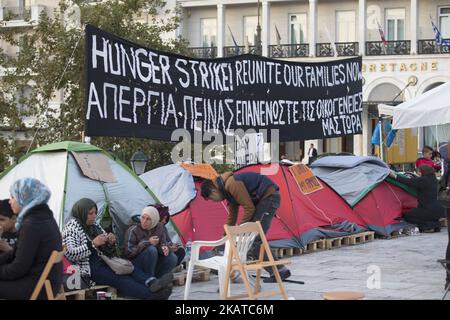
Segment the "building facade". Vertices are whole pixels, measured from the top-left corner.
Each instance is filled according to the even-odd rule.
[[[396,0],[390,1],[342,0],[179,0],[182,10],[182,22],[178,34],[189,40],[193,56],[205,58],[225,57],[242,53],[254,53],[273,58],[297,61],[324,61],[335,58],[333,46],[339,57],[361,55],[363,59],[363,94],[364,98],[363,133],[359,135],[320,140],[287,142],[280,146],[281,153],[290,159],[298,161],[308,148],[310,143],[314,143],[320,153],[352,152],[357,155],[369,155],[375,152],[370,142],[373,129],[378,119],[377,103],[396,104],[411,99],[438,85],[450,80],[450,47],[437,45],[431,21],[440,29],[443,38],[450,39],[450,0]],[[424,144],[437,145],[436,128],[417,128],[400,132],[388,156],[391,162],[400,163],[409,162],[417,157],[417,152]]]

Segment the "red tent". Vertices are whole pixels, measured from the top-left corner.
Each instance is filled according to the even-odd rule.
[[[391,234],[394,231],[408,226],[408,224],[400,222],[398,219],[402,217],[405,212],[417,206],[417,200],[415,197],[399,187],[385,181],[383,181],[372,190],[353,207],[354,211],[360,216],[369,228],[379,234],[387,236]]]
[[[268,233],[268,240],[272,241],[271,245],[284,246],[286,247],[293,246],[299,242],[303,245],[322,236],[339,235],[341,230],[338,228],[333,230],[325,227],[332,225],[338,225],[346,222],[355,224],[360,227],[358,231],[365,227],[365,223],[336,192],[321,181],[322,189],[306,194],[301,192],[297,183],[288,166],[275,164],[271,164],[275,169],[275,174],[267,176],[280,187],[281,201],[280,207],[277,212],[278,218],[274,218]],[[247,172],[256,172],[261,173],[261,169],[267,169],[269,165],[251,165],[236,171],[236,173]]]

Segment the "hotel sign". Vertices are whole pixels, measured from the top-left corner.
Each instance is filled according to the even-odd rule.
[[[369,72],[415,72],[438,71],[438,62],[394,62],[390,63],[362,63],[362,73]]]

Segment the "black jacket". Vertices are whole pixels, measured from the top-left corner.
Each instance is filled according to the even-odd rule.
[[[24,218],[18,235],[18,239],[14,250],[0,256],[0,281],[12,281],[27,277],[38,280],[53,250],[62,251],[62,241],[61,234],[51,211],[47,205],[39,205],[30,209]],[[49,276],[51,282],[54,289],[59,288],[62,283],[62,263],[58,263],[52,270]]]
[[[398,181],[408,186],[414,187],[417,191],[418,204],[418,208],[424,208],[428,210],[432,211],[436,214],[441,213],[443,214],[444,209],[437,200],[438,184],[437,180],[434,174],[415,178],[408,178],[400,176],[397,176],[397,181]]]

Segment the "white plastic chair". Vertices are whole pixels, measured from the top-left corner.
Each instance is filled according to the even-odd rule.
[[[216,241],[193,241],[191,248],[191,256],[186,281],[184,299],[187,300],[189,296],[190,287],[195,266],[199,266],[216,270],[218,271],[220,296],[225,297],[223,290],[225,287],[227,263],[228,261],[230,250],[230,244],[226,237],[224,237]],[[255,232],[249,233],[242,236],[237,239],[238,244],[239,257],[241,261],[247,261],[247,253],[258,233]],[[200,248],[206,246],[213,247],[222,245],[225,244],[224,256],[216,256],[209,258],[200,260],[199,258]],[[230,293],[230,287],[228,284],[227,297]],[[251,222],[241,225],[243,226],[251,223]]]

